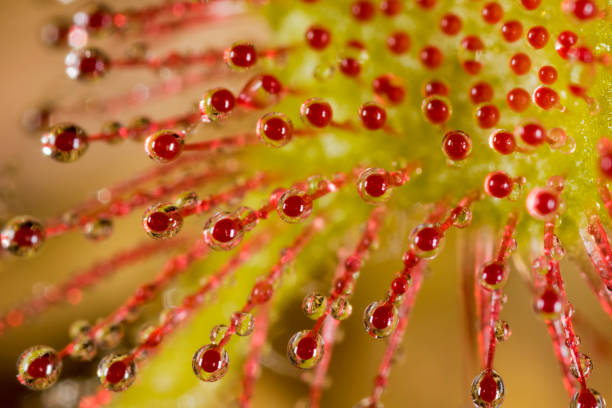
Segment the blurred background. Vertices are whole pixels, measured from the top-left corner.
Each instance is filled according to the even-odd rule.
[[[90,98],[124,92],[135,84],[153,84],[157,75],[142,71],[119,74],[110,81],[86,86],[69,81],[62,68],[66,50],[48,48],[40,42],[41,27],[54,15],[70,15],[85,2],[76,2],[66,6],[51,0],[0,1],[0,35],[2,40],[0,131],[3,137],[0,152],[0,221],[24,213],[43,219],[60,214],[103,188],[143,169],[150,163],[139,143],[124,142],[120,147],[96,145],[84,160],[64,166],[41,155],[38,134],[30,134],[22,129],[22,114],[33,106],[61,101],[62,105],[78,104]],[[478,371],[471,344],[467,345],[457,255],[465,241],[475,237],[460,232],[448,241],[445,253],[434,261],[417,303],[384,399],[385,407],[470,407],[469,384]],[[60,306],[0,337],[0,383],[2,407],[74,407],[74,389],[94,391],[95,381],[82,381],[93,377],[94,365],[66,362],[63,377],[77,380],[63,383],[64,394],[36,393],[19,386],[15,378],[15,362],[22,351],[31,345],[44,344],[59,348],[68,341],[67,327],[77,318],[93,320],[112,311],[138,284],[158,271],[165,256],[158,255],[123,271],[86,294],[77,306]],[[568,406],[568,399],[544,324],[532,312],[529,289],[515,273],[507,285],[508,302],[502,314],[512,327],[512,338],[498,347],[495,364],[507,387],[505,408]],[[343,341],[336,347],[330,370],[330,381],[323,398],[323,407],[350,407],[368,394],[386,342],[369,338],[363,331],[360,313],[376,294],[382,294],[392,272],[399,268],[398,253],[391,253],[391,248],[399,248],[406,238],[388,226],[380,246],[387,249],[374,255],[364,271],[354,299],[354,315],[343,324]],[[28,260],[0,257],[0,312],[74,273],[142,236],[138,213],[116,223],[114,237],[101,243],[92,243],[76,232],[48,242],[40,255]],[[301,292],[296,292],[278,312],[271,330],[272,345],[255,392],[255,407],[293,407],[300,404],[308,390],[284,357],[286,340],[294,332],[310,323],[300,315]],[[588,383],[610,400],[612,395],[612,326],[572,264],[564,260],[563,269],[571,302],[577,307],[576,330],[582,339],[580,350],[591,357],[595,366]],[[250,16],[237,20],[234,26],[213,23],[205,33],[190,30],[156,42],[157,51],[186,48],[201,49],[213,41],[223,45],[239,38],[269,37],[264,22]],[[76,122],[93,132],[109,117],[126,120],[139,112],[162,118],[182,111],[208,87],[204,84],[174,97],[103,117],[81,114]],[[228,387],[215,391],[220,393],[213,406],[228,406],[235,388]],[[175,364],[175,369],[190,372],[191,366],[166,351],[159,357]],[[174,407],[206,406],[188,398],[176,398]],[[142,393],[143,406],[172,406],[173,402],[150,403]],[[126,46],[110,39],[106,45],[120,50]],[[143,2],[114,1],[116,7]],[[197,337],[192,340],[193,346],[208,340]],[[178,336],[195,336],[191,330]],[[184,351],[186,356],[194,352],[192,348]],[[201,328],[203,338],[209,328]],[[161,77],[173,75],[162,71]],[[197,384],[202,390],[209,385]]]

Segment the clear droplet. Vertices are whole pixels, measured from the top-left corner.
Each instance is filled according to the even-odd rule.
[[[500,342],[508,340],[511,335],[511,330],[510,326],[508,322],[503,320],[499,320],[495,322],[494,333],[497,341]]]
[[[237,312],[232,315],[232,323],[235,328],[235,333],[240,336],[246,336],[250,335],[253,331],[255,326],[255,321],[254,316],[250,313]]]
[[[381,402],[377,401],[373,401],[370,397],[366,397],[360,401],[356,404],[355,404],[353,408],[384,408],[383,404]]]
[[[70,352],[70,356],[80,361],[90,361],[96,356],[97,352],[97,347],[94,340],[85,335],[74,338],[72,348]]]
[[[496,408],[501,406],[503,402],[505,393],[503,381],[497,372],[491,369],[485,369],[475,377],[471,387],[472,399],[476,407],[483,408]]]
[[[472,212],[469,207],[463,206],[459,206],[454,212],[455,218],[454,216],[453,225],[457,228],[465,228],[471,224],[472,218]]]
[[[398,321],[398,312],[395,306],[382,301],[376,301],[367,306],[364,312],[363,319],[364,326],[366,330],[372,337],[379,338],[387,337],[392,333],[396,326]]]
[[[33,390],[42,390],[51,386],[57,382],[62,368],[62,362],[55,350],[47,346],[40,345],[28,348],[21,354],[17,362],[18,373],[17,378],[20,383]]]
[[[113,323],[104,326],[98,330],[95,334],[95,341],[98,346],[103,349],[111,349],[117,347],[121,342],[123,338],[124,332],[123,326],[119,323]]]
[[[320,335],[309,330],[304,330],[294,334],[289,341],[287,350],[289,359],[296,367],[304,369],[310,368],[316,365],[322,357],[324,352],[324,343],[322,338]]]
[[[563,259],[565,256],[566,252],[560,240],[556,234],[553,234],[553,243],[551,252],[551,256],[555,259],[559,261]]]
[[[77,320],[72,323],[69,328],[69,334],[70,338],[74,339],[83,335],[87,335],[92,328],[91,323],[86,320]]]
[[[593,367],[593,363],[589,356],[585,354],[579,353],[578,355],[579,367],[576,361],[572,361],[572,363],[570,366],[570,370],[572,374],[576,379],[580,378],[580,370],[585,378],[588,377]]]
[[[8,221],[0,233],[0,242],[3,248],[12,254],[21,257],[29,257],[35,254],[41,247],[45,239],[45,229],[41,222],[29,216],[19,216]]]
[[[162,239],[172,238],[182,229],[183,219],[178,207],[169,203],[159,203],[150,207],[144,212],[142,221],[145,232],[153,238]]]
[[[331,314],[334,319],[341,321],[347,319],[351,315],[352,311],[352,306],[350,302],[344,297],[338,297],[332,302],[331,307]]]
[[[218,346],[214,344],[210,344],[202,347],[195,353],[192,362],[192,367],[196,376],[202,381],[213,382],[222,378],[227,372],[229,365],[229,357],[227,352],[223,349],[218,348]]]
[[[113,229],[113,221],[108,218],[100,218],[87,222],[83,227],[83,232],[86,238],[90,239],[94,241],[100,241],[106,239],[112,235]]]
[[[210,333],[210,339],[213,344],[219,344],[228,332],[229,328],[227,325],[219,324],[221,325],[218,325],[214,326]]]
[[[315,293],[305,297],[302,303],[302,309],[306,316],[314,320],[318,319],[324,313],[327,308],[327,304],[328,300],[327,297],[319,293]]]
[[[182,209],[191,209],[196,207],[199,201],[198,194],[192,191],[187,191],[189,192],[184,192],[178,195],[176,199],[176,206]]]
[[[244,231],[250,231],[256,227],[259,222],[259,219],[256,214],[255,210],[246,206],[242,206],[233,212],[234,217],[239,220],[242,227]]]
[[[137,367],[133,359],[129,355],[112,353],[105,356],[99,363],[97,370],[97,375],[102,387],[110,391],[117,392],[123,391],[130,387],[134,382],[136,378]]]
[[[315,66],[313,73],[315,79],[320,82],[325,82],[331,79],[334,75],[336,71],[336,66],[332,62],[328,61],[322,61]]]

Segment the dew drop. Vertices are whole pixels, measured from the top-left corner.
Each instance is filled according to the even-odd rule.
[[[30,257],[39,251],[45,239],[45,230],[41,222],[29,216],[19,216],[8,221],[0,233],[0,242],[3,248],[15,256],[24,257]]]
[[[131,386],[135,381],[137,368],[135,362],[127,355],[112,353],[103,358],[99,363],[97,370],[97,375],[101,385],[107,390],[115,392],[120,392],[125,390]]]
[[[192,362],[192,367],[196,376],[201,380],[207,382],[213,382],[222,378],[227,372],[229,365],[229,357],[227,352],[223,349],[214,344],[210,344],[202,347],[195,353]]]
[[[395,306],[382,301],[376,301],[367,306],[364,312],[363,319],[364,326],[366,330],[372,337],[379,338],[387,337],[392,333],[396,326],[398,321],[398,312]]]
[[[62,362],[55,350],[47,346],[40,345],[28,348],[21,354],[17,362],[18,373],[17,378],[20,383],[33,390],[42,390],[48,388],[56,383],[59,377],[62,367]]]
[[[318,319],[324,313],[327,308],[327,304],[328,300],[326,296],[318,293],[314,293],[305,297],[302,303],[302,309],[306,316],[314,320]]]
[[[319,362],[324,353],[324,344],[323,339],[320,335],[309,330],[304,330],[294,334],[288,342],[287,352],[290,360],[296,367],[304,369],[311,368]]]

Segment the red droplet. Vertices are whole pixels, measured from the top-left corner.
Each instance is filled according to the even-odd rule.
[[[323,50],[328,46],[331,41],[331,33],[325,27],[319,26],[311,26],[306,30],[305,36],[306,40],[310,47],[316,50]]]
[[[587,20],[593,18],[597,15],[598,11],[597,5],[591,0],[575,0],[571,2],[573,14],[579,19],[583,20]]]
[[[288,197],[283,201],[282,205],[282,209],[283,213],[289,217],[295,218],[300,216],[304,212],[306,205],[305,200],[301,196],[297,195],[293,195]]]
[[[385,109],[375,104],[363,104],[359,110],[359,115],[364,126],[365,127],[370,130],[376,130],[381,128],[386,124],[387,115]]]
[[[581,388],[577,400],[578,403],[577,408],[599,408],[601,407],[598,402],[596,398],[591,391],[585,388]]]
[[[489,83],[485,82],[478,82],[471,87],[470,92],[470,98],[474,104],[478,104],[484,102],[488,102],[492,100],[494,96],[494,91],[492,87]]]
[[[381,174],[370,174],[364,182],[364,188],[367,194],[373,197],[381,197],[386,192],[389,187],[387,180],[385,176]]]
[[[541,312],[546,314],[553,315],[560,312],[562,308],[562,304],[561,299],[557,291],[551,287],[547,287],[536,299],[535,305],[537,311]]]
[[[482,378],[478,386],[478,396],[486,403],[492,403],[497,397],[498,388],[495,379],[491,373],[486,373]]]
[[[232,64],[238,67],[243,68],[248,68],[253,66],[257,61],[257,53],[254,46],[250,44],[239,44],[234,46],[230,49],[228,57]]]
[[[256,304],[261,304],[265,303],[271,299],[274,290],[272,284],[265,280],[263,281],[257,282],[253,288],[251,295],[251,300]]]
[[[488,129],[494,127],[498,122],[500,117],[500,113],[498,108],[494,105],[483,105],[476,110],[476,119],[478,123],[478,126],[484,129]]]
[[[490,2],[485,4],[481,12],[482,17],[484,21],[490,24],[494,24],[498,22],[502,19],[503,15],[503,9],[499,3],[495,2]]]
[[[262,85],[263,89],[267,92],[274,95],[279,94],[283,88],[281,83],[275,76],[271,75],[264,75],[261,77]]]
[[[520,138],[527,144],[532,146],[536,146],[541,144],[545,142],[546,138],[546,132],[544,128],[537,124],[532,123],[521,126],[518,131]]]
[[[222,358],[221,353],[217,350],[213,349],[209,349],[201,355],[199,365],[205,372],[209,373],[213,373],[217,371],[221,368],[222,364]]]
[[[109,63],[104,57],[95,53],[92,53],[82,57],[79,62],[79,77],[88,78],[96,78],[102,76],[107,72]]]
[[[549,38],[548,32],[545,27],[541,26],[535,26],[530,29],[527,34],[527,39],[529,43],[532,47],[536,49],[540,49],[544,47],[547,43]]]
[[[81,143],[84,142],[74,129],[70,128],[63,130],[55,136],[55,147],[59,150],[65,152],[69,152],[74,150],[78,148]]]
[[[488,174],[485,180],[484,185],[485,191],[490,195],[497,198],[504,198],[508,196],[512,191],[513,186],[513,182],[511,178],[506,174],[500,171]]]
[[[359,75],[361,71],[361,66],[358,60],[350,57],[346,57],[341,59],[339,63],[340,71],[347,76],[354,77]]]
[[[529,70],[531,66],[531,62],[530,57],[523,53],[517,53],[511,57],[509,64],[513,72],[517,75],[522,75],[526,74]]]
[[[108,368],[106,372],[106,381],[112,384],[115,384],[123,380],[125,377],[127,369],[127,365],[122,361],[114,361]]]
[[[416,3],[421,7],[427,10],[431,9],[435,7],[437,3],[437,0],[416,0]]]
[[[471,150],[471,141],[468,135],[461,131],[450,131],[444,136],[443,143],[443,149],[446,154],[451,160],[458,161],[463,160],[468,157]]]
[[[432,46],[425,46],[421,51],[419,55],[420,60],[424,66],[430,69],[434,69],[438,67],[442,64],[443,60],[443,55],[439,48]]]
[[[462,22],[459,16],[452,13],[448,13],[443,16],[440,21],[439,26],[442,32],[450,36],[453,36],[459,33],[462,27]]]
[[[505,268],[500,264],[495,262],[488,264],[482,269],[481,273],[481,277],[484,282],[491,287],[495,287],[502,283],[505,277]]]
[[[612,178],[612,151],[606,151],[601,154],[599,162],[599,166],[601,171],[606,177],[611,178]]]
[[[536,105],[543,109],[547,110],[552,108],[558,105],[559,101],[559,97],[556,91],[548,87],[544,86],[541,86],[535,89],[533,96],[533,99]]]
[[[465,37],[464,37],[461,42],[461,46],[465,49],[472,52],[480,51],[484,49],[484,45],[482,41],[478,36],[470,35]]]
[[[577,43],[578,37],[574,32],[570,31],[562,31],[557,38],[557,41],[555,45],[555,49],[562,58],[567,59],[568,57],[568,53],[573,46]]]
[[[351,8],[351,13],[354,18],[359,21],[368,21],[372,19],[375,15],[376,9],[374,5],[371,1],[365,0],[360,0],[352,3]]]
[[[22,247],[31,247],[41,242],[44,238],[44,232],[36,228],[32,227],[31,223],[23,223],[14,233],[13,240],[17,246]]]
[[[148,228],[154,232],[163,232],[167,231],[170,226],[171,222],[170,216],[164,212],[159,211],[153,213],[148,216],[146,221]]]
[[[112,26],[113,20],[112,13],[108,12],[105,8],[101,8],[96,10],[88,16],[87,27],[88,31],[94,33],[104,29],[108,29]]]
[[[440,81],[434,80],[426,83],[423,88],[422,92],[424,97],[435,95],[448,96],[450,91],[448,86],[444,83]]]
[[[552,66],[547,65],[540,68],[538,72],[538,76],[541,82],[545,84],[552,84],[556,81],[557,77],[557,73],[556,69]]]
[[[306,336],[299,341],[296,348],[296,356],[302,360],[309,360],[314,357],[318,346],[316,340],[310,336]]]
[[[501,30],[502,35],[507,42],[514,42],[520,39],[522,34],[523,29],[522,24],[518,21],[513,20],[507,22],[502,25]]]
[[[391,284],[391,288],[392,292],[396,295],[401,295],[405,293],[408,287],[408,283],[407,280],[402,277],[398,277],[393,280]]]
[[[162,134],[157,135],[150,145],[152,150],[156,156],[169,162],[179,156],[182,150],[183,146],[181,142],[181,138],[172,132],[160,133]]]
[[[516,141],[514,136],[512,133],[504,131],[497,131],[491,135],[490,142],[491,147],[498,152],[505,155],[510,154],[514,152],[516,147]]]
[[[231,91],[223,88],[218,90],[214,92],[210,98],[210,103],[213,109],[214,109],[218,112],[225,113],[229,112],[234,109],[235,103],[235,98]]]
[[[386,16],[391,17],[395,16],[400,13],[402,9],[402,5],[401,0],[383,0],[380,5],[381,10]]]
[[[291,126],[284,120],[278,117],[273,117],[266,120],[262,126],[262,130],[266,137],[274,141],[278,141],[283,140],[289,136],[291,132]]]
[[[550,191],[546,190],[541,190],[534,196],[533,208],[538,214],[542,216],[546,216],[552,213],[557,210],[558,206],[558,199],[557,195]]]
[[[240,227],[237,222],[232,219],[228,218],[223,218],[215,223],[212,231],[212,235],[214,239],[220,242],[224,243],[229,242],[235,238],[238,234]]]
[[[53,370],[53,365],[51,360],[49,356],[41,356],[33,360],[28,364],[27,371],[28,375],[33,378],[38,379],[47,377]]]
[[[385,329],[389,327],[393,324],[394,316],[393,306],[385,304],[378,307],[374,310],[370,319],[371,324],[377,329],[381,330]]]
[[[428,252],[433,250],[437,248],[440,243],[442,238],[442,234],[437,228],[433,227],[425,227],[418,231],[415,237],[414,243],[417,248],[424,252]]]
[[[451,112],[449,107],[446,102],[440,99],[435,98],[431,98],[424,101],[423,110],[427,120],[434,124],[442,124],[446,122],[450,117]]]
[[[402,31],[396,31],[387,37],[386,44],[390,51],[395,54],[402,54],[407,52],[410,48],[411,43],[410,36],[406,32]]]
[[[531,100],[530,96],[528,92],[522,88],[515,88],[508,92],[506,100],[507,100],[507,105],[513,110],[517,112],[521,112],[528,108],[530,104]]]
[[[521,0],[522,5],[528,10],[534,10],[540,6],[541,0]]]
[[[331,107],[328,103],[324,102],[312,102],[304,107],[303,113],[309,123],[316,127],[321,128],[325,127],[331,122],[333,113]]]

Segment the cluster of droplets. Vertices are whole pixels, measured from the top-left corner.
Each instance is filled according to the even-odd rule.
[[[98,134],[88,135],[82,127],[69,123],[54,124],[42,136],[42,152],[59,162],[71,162],[81,157],[93,141],[115,143],[127,138],[143,142],[146,154],[159,164],[176,163],[185,152],[200,150],[214,151],[222,146],[242,147],[253,139],[276,149],[287,145],[295,136],[315,134],[324,129],[379,131],[392,138],[402,132],[390,123],[392,109],[408,100],[405,79],[394,73],[377,73],[371,83],[373,101],[363,102],[348,121],[338,121],[344,109],[335,109],[339,101],[326,97],[302,97],[304,89],[292,89],[270,73],[254,73],[238,93],[218,86],[205,92],[195,112],[159,121],[140,116],[126,126],[114,121],[106,123]],[[474,132],[446,127],[459,110],[450,84],[434,77],[422,83],[420,108],[423,119],[443,132],[441,150],[449,167],[468,165],[477,147],[477,131],[487,131],[489,147],[500,155],[540,153],[538,149],[547,143],[551,149],[571,155],[577,143],[562,127],[546,128],[539,120],[519,118],[513,129],[502,128],[508,113],[494,103],[496,87],[480,77],[490,63],[491,44],[478,35],[467,34],[459,39],[456,58],[467,77],[479,79],[469,87],[468,100],[473,106]],[[74,16],[74,25],[59,21],[45,27],[46,38],[53,44],[68,43],[74,48],[65,58],[67,76],[84,82],[105,77],[112,69],[143,67],[157,69],[220,60],[237,74],[254,68],[260,59],[271,59],[294,52],[299,46],[259,49],[249,42],[237,42],[219,52],[192,56],[176,53],[160,58],[149,58],[144,51],[126,59],[110,58],[104,51],[87,45],[89,36],[121,32],[163,12],[163,7],[145,14],[118,12],[99,4]],[[209,218],[203,229],[204,242],[214,250],[230,250],[238,246],[245,235],[275,211],[287,223],[300,223],[310,218],[315,200],[340,188],[353,176],[360,197],[369,204],[380,205],[388,201],[394,190],[422,171],[420,165],[391,171],[376,167],[357,167],[351,176],[338,173],[331,180],[316,176],[285,189],[276,189],[259,209],[240,207],[232,211],[218,211]],[[553,42],[557,54],[568,63],[570,72],[567,86],[572,95],[582,98],[596,111],[596,101],[588,95],[597,64],[606,64],[606,54],[594,53],[573,31],[563,31],[556,36],[542,25],[524,26],[524,22],[507,19],[502,5],[492,0],[481,7],[479,15],[484,23],[499,28],[500,39],[510,45],[524,38],[527,46],[508,57],[506,68],[519,79],[531,75],[540,52]],[[403,256],[404,267],[391,282],[385,299],[369,303],[362,316],[366,332],[377,339],[393,334],[402,318],[399,307],[412,283],[413,271],[441,252],[449,227],[466,228],[472,220],[471,203],[484,197],[479,191],[460,202],[443,220],[433,216],[411,232],[409,249]],[[354,253],[345,260],[343,275],[335,279],[329,296],[317,293],[308,295],[301,304],[305,315],[316,321],[314,329],[298,331],[289,340],[287,351],[290,361],[299,368],[313,368],[322,359],[326,346],[319,329],[328,315],[340,322],[352,314],[350,299],[365,254],[376,234],[366,234]],[[118,345],[124,332],[121,323],[97,327],[79,321],[71,330],[72,342],[66,350],[59,353],[43,345],[26,350],[18,361],[19,381],[32,389],[44,389],[57,381],[65,354],[86,362],[94,358],[99,348],[110,349]],[[247,336],[254,331],[255,319],[250,310],[271,300],[278,277],[276,272],[255,283],[245,307],[231,315],[230,325],[215,325],[210,334],[210,343],[200,348],[193,357],[193,372],[204,382],[218,381],[230,367],[225,345],[232,335]],[[223,122],[237,111],[266,110],[289,95],[299,95],[301,104],[295,107],[304,128],[295,127],[288,112],[265,112],[247,137],[193,144],[188,141],[199,125]],[[219,202],[201,200],[192,192],[181,194],[174,203],[165,201],[150,205],[141,219],[145,231],[151,238],[170,239],[180,231],[185,216],[212,209]],[[537,69],[537,84],[531,92],[516,86],[505,94],[506,105],[512,112],[523,113],[533,105],[542,111],[566,112],[567,92],[553,89],[563,74],[559,66],[543,65]],[[322,57],[312,76],[323,83],[337,72],[357,82],[364,78],[370,57],[366,47],[360,39],[350,39],[330,64]],[[42,223],[30,217],[19,217],[9,221],[0,234],[1,247],[17,256],[30,256],[36,252],[50,233]],[[561,196],[565,180],[555,175],[542,187],[532,187],[525,198],[526,210],[534,219],[554,224],[566,208]],[[505,234],[498,258],[481,266],[477,273],[478,285],[492,300],[492,316],[498,316],[503,301],[502,290],[508,278],[507,257],[517,243]],[[112,354],[101,359],[97,373],[103,388],[113,391],[125,390],[136,380],[137,354]],[[571,315],[562,289],[548,281],[534,295],[534,310],[547,321],[560,320],[571,328]],[[471,384],[474,406],[488,408],[501,406],[505,391],[501,376],[487,363]],[[514,201],[522,197],[527,177],[496,169],[485,176],[482,187],[489,197]],[[387,19],[401,14],[405,6],[400,0],[367,1],[353,1],[347,11],[355,24],[370,24],[380,12]],[[438,73],[453,58],[439,46],[426,43],[417,52],[418,63],[430,74]],[[320,54],[330,49],[336,36],[325,24],[312,24],[304,32],[305,47]],[[563,0],[561,10],[577,22],[589,21],[603,15],[593,0]],[[408,56],[416,42],[406,30],[394,30],[384,37],[387,51],[396,57]],[[92,240],[106,239],[112,232],[113,218],[104,216],[79,224]],[[571,402],[571,407],[604,407],[603,397],[582,383]],[[438,20],[438,29],[447,37],[456,37],[464,30],[464,21],[456,13],[446,13]],[[511,331],[507,321],[496,318],[487,323],[489,348],[509,338]],[[599,154],[598,171],[605,178],[612,179],[612,148],[608,140],[602,138],[597,148]],[[549,254],[536,260],[532,267],[542,275],[551,274],[550,258],[561,257],[564,252],[555,234]],[[575,354],[569,371],[581,382],[591,372],[592,362],[585,354]],[[161,341],[155,330],[142,334],[143,344],[154,346]],[[437,0],[417,0],[416,5],[425,11],[436,8]],[[183,10],[172,10],[176,17],[205,6],[195,1]],[[541,0],[521,0],[524,10],[538,10]],[[575,348],[580,341],[569,328],[568,349]],[[361,407],[381,406],[379,401],[366,398]],[[166,319],[183,321],[180,310]],[[152,295],[146,293],[141,296],[147,301]]]

